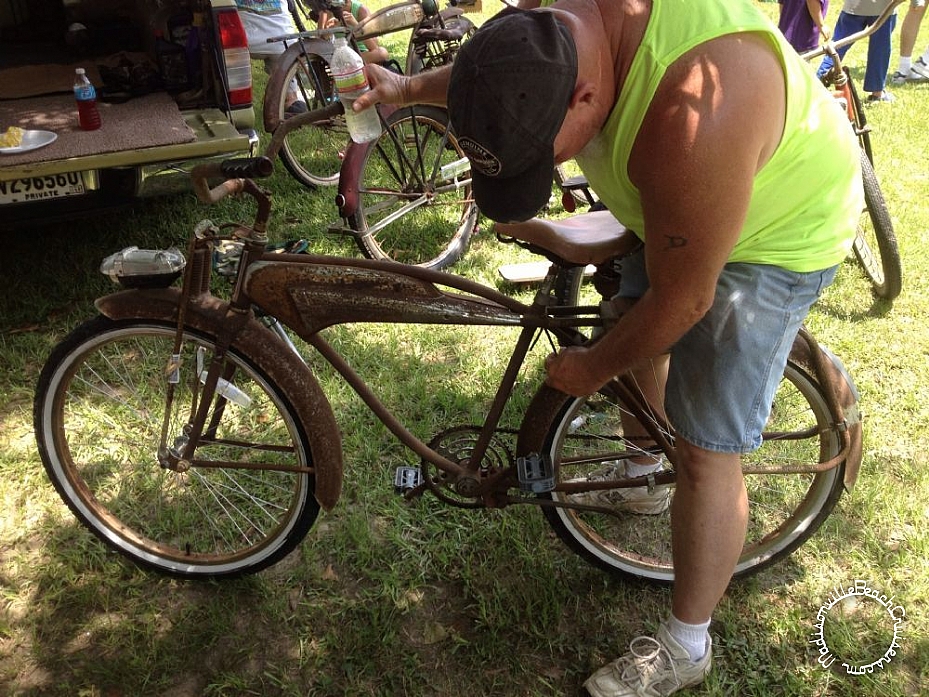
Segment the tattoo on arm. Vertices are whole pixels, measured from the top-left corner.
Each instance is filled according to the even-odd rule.
[[[674,236],[666,235],[667,243],[666,249],[671,249],[678,248],[686,246],[687,242],[687,238],[682,236]]]

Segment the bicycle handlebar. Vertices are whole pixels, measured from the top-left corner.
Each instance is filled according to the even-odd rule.
[[[190,174],[194,191],[201,202],[208,204],[213,204],[230,195],[241,193],[245,188],[247,180],[255,178],[268,177],[273,173],[273,161],[265,156],[248,158],[235,158],[216,163],[208,163],[195,166]],[[209,179],[223,178],[223,182],[215,187],[209,187]]]
[[[262,156],[247,158],[235,158],[216,163],[207,163],[195,166],[190,174],[194,191],[201,202],[209,205],[214,204],[226,197],[245,191],[247,180],[271,176],[274,169],[273,161],[283,144],[285,138],[290,132],[303,126],[330,119],[342,113],[344,109],[342,103],[338,100],[324,108],[296,115],[282,121],[275,130],[271,141]],[[226,180],[214,187],[209,186],[209,180],[220,178]]]
[[[808,52],[801,54],[801,58],[808,61],[827,53],[831,54],[837,50],[869,36],[885,23],[893,13],[897,6],[903,3],[904,0],[892,0],[873,23],[864,29],[848,36],[838,41],[828,41],[818,48]]]

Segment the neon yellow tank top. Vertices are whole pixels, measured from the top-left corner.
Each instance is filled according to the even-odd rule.
[[[839,263],[848,254],[863,204],[858,146],[846,117],[806,64],[786,42],[773,24],[748,0],[696,3],[691,0],[654,0],[648,26],[616,104],[600,134],[576,158],[594,190],[618,219],[642,236],[644,225],[639,192],[629,179],[627,165],[630,152],[647,109],[668,66],[687,51],[706,40],[736,32],[751,31],[767,36],[785,68],[788,95],[784,137],[767,164],[755,176],[752,198],[742,233],[728,261],[769,264],[800,272],[820,270]]]

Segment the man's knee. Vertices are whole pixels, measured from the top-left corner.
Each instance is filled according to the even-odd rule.
[[[705,449],[678,438],[676,445],[679,454],[677,466],[679,481],[682,477],[688,484],[696,486],[707,484],[714,485],[721,481],[733,479],[741,480],[741,457],[739,453],[718,452]]]

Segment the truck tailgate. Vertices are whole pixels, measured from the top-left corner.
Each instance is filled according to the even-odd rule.
[[[0,181],[50,175],[80,170],[96,170],[117,167],[135,166],[245,152],[249,146],[248,134],[239,133],[222,111],[216,108],[179,112],[173,103],[163,104],[160,100],[168,100],[167,95],[153,95],[132,105],[101,105],[104,124],[98,131],[81,132],[68,114],[74,110],[72,99],[65,98],[64,105],[49,100],[32,102],[32,107],[25,107],[26,99],[0,105],[0,109],[5,110],[18,103],[15,115],[6,117],[12,123],[26,129],[46,129],[58,134],[57,140],[45,148],[21,154],[6,155],[0,159]]]

